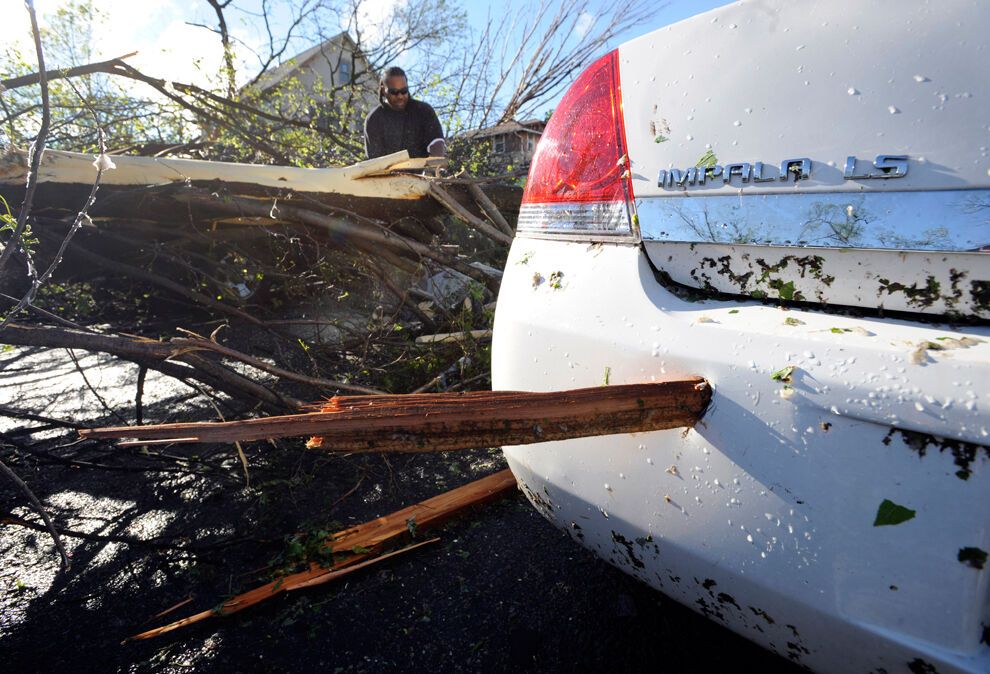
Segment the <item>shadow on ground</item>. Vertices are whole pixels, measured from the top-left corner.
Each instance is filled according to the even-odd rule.
[[[441,542],[368,568],[324,586],[280,596],[259,607],[144,642],[120,644],[126,637],[173,619],[216,606],[227,597],[271,579],[269,562],[287,563],[287,535],[333,530],[368,521],[505,467],[499,450],[477,450],[446,455],[330,456],[304,451],[302,439],[245,445],[252,485],[247,485],[234,447],[201,445],[122,449],[105,442],[82,441],[60,429],[27,431],[38,423],[2,418],[4,456],[51,511],[59,527],[103,536],[150,540],[152,545],[66,538],[74,563],[69,573],[61,574],[49,535],[14,526],[0,526],[0,659],[6,671],[260,672],[271,671],[382,672],[467,671],[597,672],[603,670],[711,671],[737,669],[787,671],[794,666],[679,605],[601,561],[541,518],[520,493],[476,511],[440,531]],[[133,421],[135,365],[80,352],[77,365],[62,354],[26,349],[0,355],[1,405],[102,425]],[[217,411],[177,382],[148,375],[145,418],[153,421],[215,419]],[[21,493],[1,482],[0,509],[35,520]],[[192,600],[157,622],[151,617],[188,599]]]
[[[285,549],[284,534],[347,525],[369,520],[503,467],[500,452],[479,449],[453,456],[327,457],[303,452],[299,442],[247,446],[253,486],[245,488],[236,457],[228,447],[164,449],[185,460],[158,461],[148,472],[52,464],[27,456],[19,471],[58,516],[60,526],[106,535],[124,535],[201,547],[240,538],[233,546],[192,551],[70,539],[74,568],[66,575],[56,575],[56,557],[48,535],[12,527],[0,529],[2,611],[0,655],[7,671],[325,671],[370,672],[475,671],[726,670],[739,667],[783,671],[792,665],[684,608],[602,562],[543,520],[519,494],[470,515],[441,531],[441,542],[312,590],[282,596],[236,616],[220,618],[151,641],[121,645],[124,637],[163,622],[148,619],[190,596],[194,600],[168,617],[175,618],[213,606],[228,596],[268,578],[263,567]],[[120,467],[133,465],[103,448],[94,457],[80,450],[75,460]],[[21,504],[22,497],[3,485],[3,504]],[[195,456],[225,469],[201,474]],[[52,455],[63,455],[54,439]]]

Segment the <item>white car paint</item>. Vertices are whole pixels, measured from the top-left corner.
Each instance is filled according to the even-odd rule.
[[[990,592],[987,575],[956,560],[961,548],[990,549],[990,477],[986,445],[956,445],[975,457],[957,466],[952,443],[896,432],[888,420],[897,417],[899,427],[935,425],[986,439],[990,329],[959,330],[900,321],[855,319],[793,309],[786,311],[752,302],[685,302],[657,284],[645,256],[636,247],[519,239],[513,247],[499,299],[493,358],[497,389],[552,390],[600,385],[607,367],[613,385],[695,374],[706,377],[716,390],[711,409],[697,429],[576,440],[504,449],[511,467],[540,511],[599,554],[675,598],[782,654],[821,671],[901,671],[908,651],[946,671],[986,671],[990,652],[981,642]],[[918,512],[914,519],[898,526],[873,527],[878,508],[885,498]],[[926,353],[924,363],[913,362],[916,344],[941,337],[979,340],[973,347]],[[791,393],[770,375],[789,365],[795,366]],[[560,289],[532,280],[561,271]],[[857,332],[836,334],[830,328],[850,326]]]

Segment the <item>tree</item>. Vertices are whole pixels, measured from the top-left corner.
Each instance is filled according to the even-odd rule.
[[[158,73],[140,73],[124,61],[78,76],[78,96],[69,82],[53,78],[53,148],[91,150],[95,147],[96,127],[83,110],[80,94],[96,109],[114,148],[153,152],[197,148],[203,157],[250,162],[308,165],[346,165],[364,157],[360,123],[373,101],[378,71],[399,62],[407,69],[413,90],[436,107],[450,138],[472,129],[531,115],[552,99],[617,36],[644,18],[650,10],[643,0],[625,0],[607,10],[592,8],[587,0],[524,0],[478,30],[468,30],[465,11],[449,0],[407,0],[391,5],[385,15],[373,16],[369,0],[263,0],[257,10],[236,0],[206,0],[218,20],[215,26],[203,26],[218,35],[225,59],[222,77],[207,89],[166,79]],[[62,69],[84,66],[95,58],[90,27],[103,16],[90,0],[74,0],[55,14],[45,38],[52,42],[52,62]],[[293,68],[286,54],[319,45],[322,51],[339,32],[352,44],[346,62],[329,53],[321,54],[335,71],[332,80],[314,82],[297,71],[282,79],[275,90],[260,86],[271,74]],[[24,145],[37,121],[37,88],[9,90],[0,97],[6,117],[2,122],[10,142]],[[246,22],[264,27],[263,44],[252,48],[231,36],[229,26]],[[5,79],[32,71],[28,60],[7,48]],[[236,65],[250,53],[258,69]],[[351,77],[336,77],[345,66]]]

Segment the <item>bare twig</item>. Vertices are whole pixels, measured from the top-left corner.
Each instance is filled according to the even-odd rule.
[[[0,275],[16,248],[21,249],[27,254],[23,239],[23,234],[32,205],[38,182],[38,173],[41,157],[44,151],[50,124],[50,107],[48,82],[45,71],[44,56],[33,0],[25,0],[25,5],[29,13],[36,52],[39,65],[39,78],[41,86],[42,106],[42,121],[38,134],[33,142],[27,186],[15,227],[6,246],[0,254]]]
[[[220,364],[200,357],[194,353],[176,353],[176,348],[167,343],[149,339],[83,332],[48,326],[42,327],[29,327],[10,323],[0,334],[2,343],[25,346],[40,346],[50,348],[72,348],[107,353],[149,367],[186,383],[194,379],[236,398],[259,401],[274,410],[297,409],[304,407],[304,402],[277,393]]]
[[[235,446],[243,469],[246,487],[250,487],[250,478],[248,461],[240,442],[234,442]],[[196,384],[189,384],[198,390],[213,408],[221,422],[226,421],[224,416],[212,398]]]
[[[62,567],[63,571],[68,571],[71,567],[71,562],[68,554],[65,549],[58,531],[55,527],[47,512],[35,495],[23,480],[12,470],[4,463],[0,460],[0,470],[12,481],[17,485],[26,496],[34,509],[41,516],[45,523],[45,528],[51,535],[55,545],[61,557]]]
[[[145,382],[148,368],[144,365],[139,365],[139,369],[137,378],[135,400],[135,420],[136,425],[142,425],[143,419],[143,395]]]
[[[306,384],[323,389],[337,389],[369,394],[380,394],[384,392],[370,387],[365,387],[335,380],[311,377],[283,369],[213,341],[198,337],[196,338],[173,338],[170,343],[190,350],[206,350],[216,352],[281,378]]]
[[[97,171],[91,190],[83,206],[77,213],[69,230],[65,235],[54,257],[46,271],[39,277],[35,277],[32,281],[31,286],[15,307],[8,312],[0,323],[0,331],[8,324],[23,307],[32,303],[40,288],[48,279],[59,265],[72,238],[82,225],[84,220],[89,221],[88,209],[95,203],[95,199],[104,171],[111,165],[104,156],[106,150],[103,130],[99,125],[99,119],[96,112],[70,81],[69,85],[90,111],[97,126],[100,155],[95,163]]]
[[[89,424],[69,421],[26,412],[5,406],[0,406],[0,416],[35,421],[47,424],[54,427],[59,427],[76,429],[93,427]]]
[[[85,372],[71,348],[66,349],[77,371],[81,376],[86,386],[94,395],[104,410],[114,417],[121,423],[126,425],[127,421],[122,416],[109,406],[107,402],[93,386],[86,375]]]

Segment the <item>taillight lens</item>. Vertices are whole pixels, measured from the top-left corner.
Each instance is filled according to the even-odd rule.
[[[561,100],[542,135],[532,162],[521,206],[518,227],[519,232],[625,235],[632,234],[630,210],[633,196],[623,122],[617,50],[613,51],[595,62],[581,74]]]

